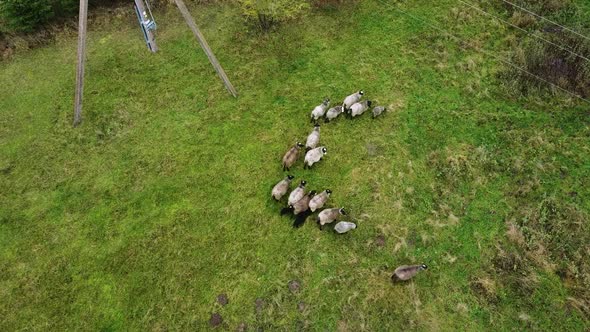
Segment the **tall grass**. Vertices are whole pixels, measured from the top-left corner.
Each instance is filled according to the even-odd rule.
[[[507,3],[501,2],[496,2],[496,6],[505,11],[511,22],[540,38],[522,33],[518,33],[513,47],[514,51],[513,62],[519,66],[529,72],[563,89],[584,97],[590,96],[590,62],[576,54],[590,58],[590,41],[557,25],[551,23]],[[512,0],[515,4],[532,12],[557,22],[586,36],[590,36],[589,16],[584,14],[576,4],[570,1],[544,0],[540,1],[522,0]],[[526,94],[534,90],[553,90],[553,87],[533,76],[515,68],[511,68],[505,77],[510,81],[515,80],[517,91]],[[561,45],[561,48],[554,45]]]

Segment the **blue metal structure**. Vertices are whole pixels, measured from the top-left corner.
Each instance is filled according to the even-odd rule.
[[[151,52],[157,52],[157,46],[155,42],[155,37],[153,32],[157,29],[157,25],[149,7],[149,3],[144,3],[144,0],[135,0],[135,6],[134,6],[140,27],[142,31],[146,44],[148,48]]]

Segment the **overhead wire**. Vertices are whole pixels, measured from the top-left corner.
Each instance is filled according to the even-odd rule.
[[[572,51],[560,45],[538,35],[524,29],[502,18],[492,14],[486,11],[479,7],[465,1],[461,0],[456,0],[478,11],[494,18],[519,30],[524,32],[536,38],[552,45],[575,56],[590,62],[589,58],[585,56]]]
[[[502,57],[496,55],[484,49],[480,49],[473,47],[473,49],[491,57],[499,61],[533,77],[543,82],[548,84],[553,87],[590,104],[590,100],[587,99],[581,96],[576,93],[569,90],[561,87],[556,84],[545,79],[525,69]],[[447,31],[437,26],[426,20],[411,14],[408,12],[403,10],[398,7],[386,2],[385,0],[376,0],[383,5],[399,12],[436,30],[443,33],[445,35],[450,37],[461,45],[462,44],[468,45],[463,39],[458,37],[454,34]]]
[[[500,0],[505,3],[509,4],[514,7],[526,12],[536,17],[551,23],[562,28],[563,29],[579,36],[585,39],[590,41],[590,37],[588,37],[572,29],[560,24],[545,17],[535,13],[523,7],[506,0]]]

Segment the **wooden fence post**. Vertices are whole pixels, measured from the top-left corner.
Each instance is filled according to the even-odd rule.
[[[84,80],[85,55],[87,27],[87,20],[88,0],[80,0],[79,19],[79,29],[77,67],[76,84],[75,105],[75,109],[73,125],[78,126],[81,121],[83,96]]]
[[[175,0],[176,4],[184,18],[187,24],[192,31],[199,43],[202,48],[208,57],[211,63],[224,83],[228,91],[235,97],[238,95],[236,90],[230,81],[217,59],[213,53],[204,37],[198,28],[193,18],[189,12],[183,0]]]

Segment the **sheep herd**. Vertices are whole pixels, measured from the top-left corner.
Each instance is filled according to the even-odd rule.
[[[282,162],[283,170],[289,170],[299,159],[301,150],[305,147],[304,168],[310,168],[327,154],[327,148],[320,145],[320,126],[318,121],[323,118],[326,123],[336,119],[341,113],[351,118],[359,116],[371,108],[373,102],[369,100],[361,100],[365,92],[361,90],[346,97],[341,105],[330,108],[330,99],[326,98],[323,102],[312,110],[310,117],[310,122],[315,122],[314,128],[307,138],[305,144],[298,142],[289,149],[283,157]],[[294,219],[293,227],[301,227],[309,216],[318,211],[316,220],[321,230],[326,224],[330,224],[348,215],[343,208],[324,208],[332,193],[329,188],[319,193],[313,190],[306,192],[307,183],[303,180],[289,194],[286,207],[281,211],[281,215],[292,215]],[[279,202],[289,191],[293,176],[289,175],[274,186],[272,190],[272,197]],[[334,226],[336,232],[342,234],[356,228],[355,222],[341,221]],[[373,118],[384,113],[386,107],[378,106],[373,108]]]
[[[327,148],[320,145],[320,126],[318,121],[323,118],[325,123],[332,121],[342,114],[350,119],[359,116],[371,109],[373,102],[369,100],[362,100],[365,91],[361,90],[346,97],[341,105],[330,108],[330,99],[326,98],[323,102],[312,110],[310,117],[310,122],[315,123],[313,130],[308,136],[305,144],[297,142],[285,153],[282,159],[282,166],[284,171],[289,171],[293,167],[300,157],[302,149],[305,147],[304,168],[310,168],[316,163],[320,162],[327,153]],[[333,228],[337,233],[344,234],[358,227],[355,223],[341,220],[347,216],[347,212],[342,208],[324,208],[329,199],[332,192],[329,188],[318,193],[314,190],[306,191],[307,182],[303,179],[288,195],[286,207],[281,210],[281,215],[291,215],[294,219],[293,226],[297,228],[302,226],[310,215],[318,211],[316,221],[321,231],[327,225],[339,220]],[[395,270],[392,276],[392,281],[405,281],[410,279],[420,271],[427,269],[426,265],[402,265]],[[272,188],[271,194],[273,199],[280,202],[289,192],[294,176],[288,175]],[[375,106],[372,110],[373,118],[380,116],[387,110],[384,106]]]

